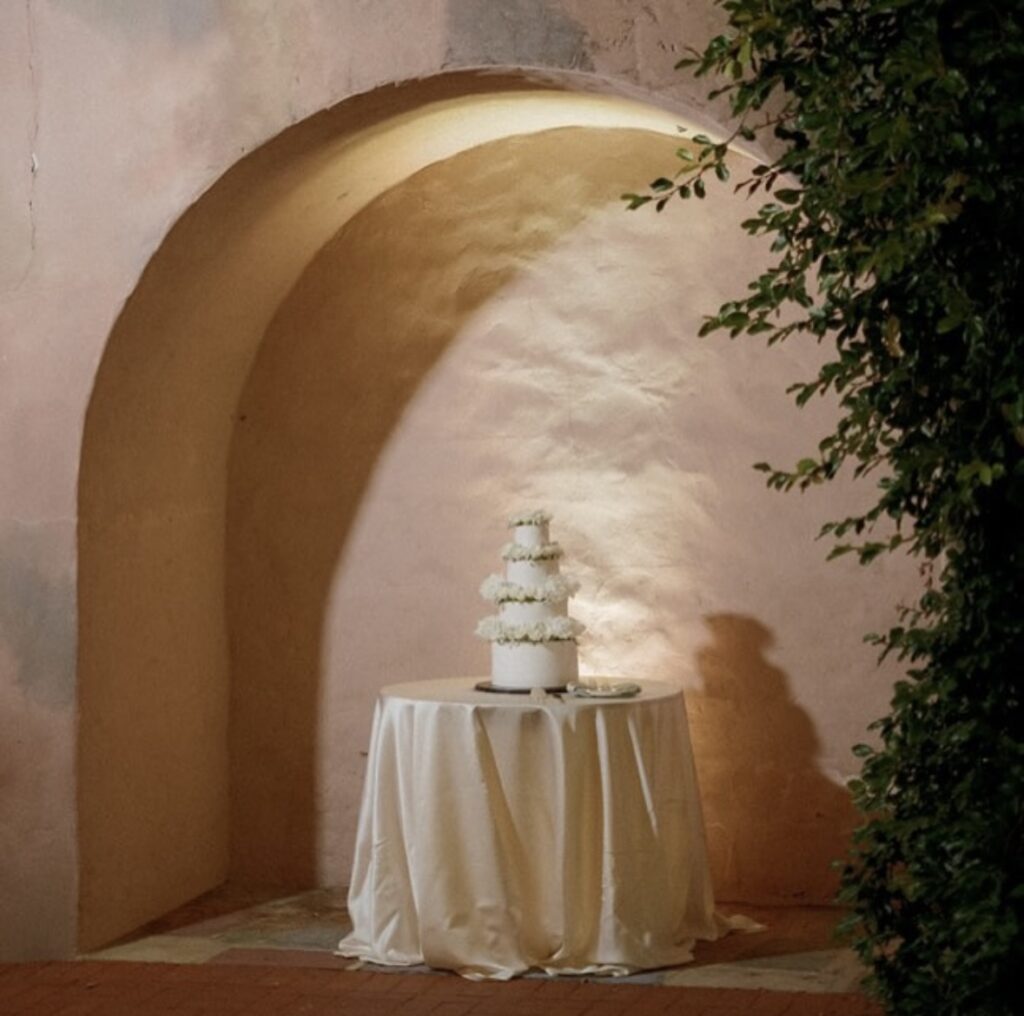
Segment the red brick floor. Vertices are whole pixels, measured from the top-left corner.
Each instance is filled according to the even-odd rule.
[[[576,979],[520,979],[509,982],[471,982],[456,976],[355,972],[299,967],[217,964],[185,965],[82,961],[0,965],[0,1016],[348,1016],[388,1016],[647,1016],[652,1013],[685,1016],[881,1016],[881,1010],[862,996],[612,984]]]

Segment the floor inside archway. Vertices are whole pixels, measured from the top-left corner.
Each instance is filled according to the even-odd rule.
[[[211,892],[138,931],[126,939],[82,959],[187,964],[223,964],[317,968],[425,974],[436,973],[425,967],[396,969],[365,965],[333,954],[337,942],[350,928],[343,889],[321,889],[285,897],[275,893],[225,887]],[[766,927],[760,932],[734,933],[718,941],[697,943],[694,962],[681,967],[645,972],[622,978],[587,978],[609,984],[640,984],[718,988],[741,988],[783,992],[856,993],[864,972],[853,953],[836,942],[833,930],[842,913],[834,908],[798,906],[767,907],[742,904],[721,904],[724,913],[744,913]]]

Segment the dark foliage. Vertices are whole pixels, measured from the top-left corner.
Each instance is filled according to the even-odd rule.
[[[767,199],[744,228],[770,237],[778,260],[738,299],[723,306],[702,328],[779,340],[814,337],[836,352],[816,377],[793,387],[797,403],[832,392],[842,408],[837,428],[791,470],[760,464],[772,487],[787,490],[827,481],[844,467],[874,479],[878,496],[870,510],[823,526],[836,554],[855,553],[863,563],[898,547],[918,557],[925,593],[877,643],[906,661],[908,676],[896,686],[890,714],[875,724],[878,747],[858,746],[864,769],[852,788],[864,818],[844,869],[842,900],[853,908],[850,930],[857,948],[873,969],[871,984],[891,1013],[931,1015],[1024,1013],[1013,970],[1024,967],[1024,842],[1024,714],[1021,703],[1024,650],[1024,3],[968,0],[718,0],[730,19],[728,31],[681,65],[723,81],[737,126],[727,140],[694,137],[678,151],[683,165],[675,177],[654,181],[648,194],[624,196],[631,206],[704,197],[711,179],[728,180],[727,146],[769,131],[782,155],[757,167],[736,188]]]

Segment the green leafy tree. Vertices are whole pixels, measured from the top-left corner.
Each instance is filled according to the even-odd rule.
[[[825,524],[835,554],[855,553],[863,563],[898,548],[919,558],[924,595],[899,615],[901,624],[873,639],[906,663],[907,677],[896,685],[890,714],[874,724],[877,747],[856,746],[864,767],[851,788],[864,817],[843,872],[841,899],[853,909],[847,930],[873,971],[869,982],[891,1013],[906,1014],[1024,1013],[1016,968],[1023,968],[1024,746],[1021,699],[1024,651],[1024,4],[1017,0],[716,0],[728,16],[728,30],[680,64],[720,85],[710,93],[728,97],[736,129],[724,140],[697,135],[679,150],[680,172],[653,182],[648,193],[625,195],[631,207],[704,197],[711,182],[728,180],[727,151],[736,139],[764,139],[774,153],[735,188],[765,199],[744,229],[770,238],[775,263],[705,323],[702,331],[763,336],[769,344],[798,337],[825,342],[835,353],[815,377],[792,386],[798,404],[827,393],[838,399],[841,414],[834,431],[791,470],[760,464],[771,487],[789,491],[830,480],[843,468],[873,479],[879,496],[869,511]]]

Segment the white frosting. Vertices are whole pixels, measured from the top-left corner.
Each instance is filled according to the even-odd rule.
[[[519,602],[507,601],[499,605],[499,619],[510,624],[525,624],[548,619],[559,616],[563,617],[567,616],[568,607],[566,601],[556,602],[534,601]]]
[[[538,586],[543,584],[550,578],[558,574],[558,562],[553,560],[541,561],[510,561],[506,562],[505,573],[507,581],[524,586]]]
[[[513,526],[513,540],[515,544],[525,547],[539,547],[549,542],[549,526],[547,521],[536,524]]]
[[[552,688],[561,687],[578,679],[577,646],[572,640],[541,643],[494,642],[491,647],[492,661],[492,683],[503,688]]]

